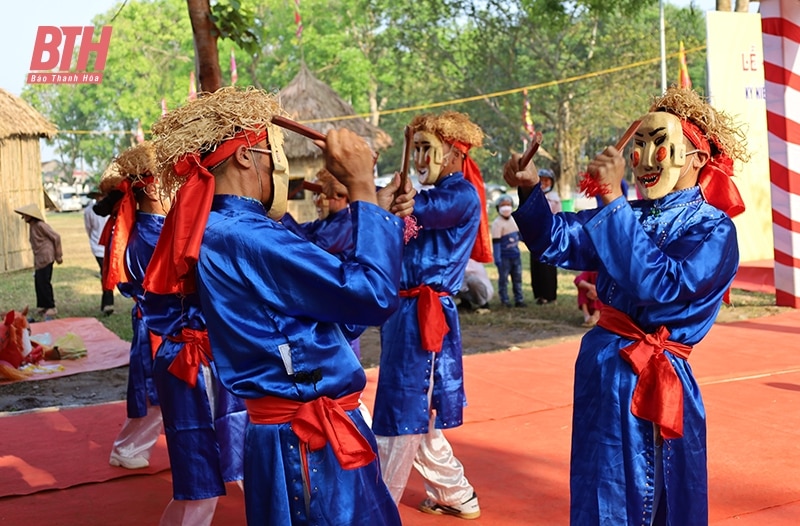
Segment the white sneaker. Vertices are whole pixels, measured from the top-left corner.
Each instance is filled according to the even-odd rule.
[[[112,466],[117,467],[121,467],[132,470],[145,468],[149,467],[149,461],[143,457],[139,456],[131,457],[124,457],[113,451],[110,456],[109,463]]]
[[[419,510],[425,513],[436,515],[449,515],[469,520],[475,519],[479,518],[481,513],[478,501],[477,495],[474,491],[472,497],[466,501],[456,506],[448,506],[437,503],[429,498],[422,502],[419,506]]]

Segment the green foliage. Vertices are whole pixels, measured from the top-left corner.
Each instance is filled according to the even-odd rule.
[[[473,152],[488,181],[499,181],[502,165],[511,153],[524,147],[522,88],[527,87],[535,127],[544,133],[544,143],[536,162],[554,168],[570,187],[590,156],[617,138],[660,90],[658,2],[649,1],[549,0],[418,0],[410,3],[391,0],[303,0],[300,12],[304,28],[301,41],[295,37],[295,3],[284,0],[218,0],[212,4],[212,15],[220,34],[220,63],[225,78],[231,49],[236,53],[240,86],[253,85],[276,93],[296,75],[302,61],[345,100],[392,136],[396,144],[380,156],[378,170],[384,174],[400,167],[402,129],[417,112],[450,109],[467,112],[487,133],[486,147]],[[194,69],[194,46],[185,0],[129,0],[120,11],[118,6],[95,18],[96,26],[108,24],[117,12],[103,83],[96,86],[30,86],[24,95],[63,130],[55,140],[65,165],[81,157],[99,173],[112,157],[131,144],[138,121],[146,132],[160,114],[162,97],[170,109],[185,103],[190,72]],[[704,15],[693,8],[681,9],[666,5],[668,55],[676,52],[681,39],[689,51],[704,43]],[[697,89],[705,86],[703,51],[688,55],[690,75]],[[677,58],[669,58],[669,82],[677,78]],[[106,134],[92,135],[69,130],[107,130]]]

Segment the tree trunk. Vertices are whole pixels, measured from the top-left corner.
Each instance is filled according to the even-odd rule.
[[[557,185],[557,190],[562,198],[568,199],[572,199],[572,194],[577,180],[578,172],[578,165],[579,145],[575,143],[574,136],[571,132],[572,121],[571,114],[570,96],[568,95],[561,103],[559,107],[557,123],[558,151],[558,167],[559,169]]]
[[[730,12],[731,10],[731,0],[716,0],[716,9],[717,11],[721,11]]]
[[[735,11],[738,12],[749,12],[749,0],[736,0],[735,7]]]
[[[210,0],[187,0],[188,9],[193,32],[196,57],[195,61],[198,77],[198,91],[214,92],[222,86],[222,81],[217,44],[219,32],[211,19]]]

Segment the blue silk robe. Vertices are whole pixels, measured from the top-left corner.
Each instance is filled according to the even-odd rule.
[[[664,324],[671,332],[670,340],[695,346],[710,330],[738,267],[738,249],[735,228],[729,216],[705,202],[698,187],[675,192],[657,200],[628,202],[622,196],[601,209],[553,215],[538,186],[514,215],[532,257],[564,268],[598,271],[597,290],[600,301],[627,314],[647,334]],[[618,351],[631,342],[598,326],[584,335],[575,367],[571,470],[571,525],[650,525],[654,501],[655,453],[653,424],[631,414],[630,404],[637,377]],[[700,392],[688,362],[665,351],[683,386],[683,438],[663,441],[663,465],[667,526],[700,526],[708,523],[708,509],[705,414]]]
[[[284,225],[268,218],[262,204],[252,199],[228,195],[215,195],[197,266],[198,288],[221,381],[226,389],[243,398],[257,399],[268,395],[306,403],[324,396],[335,399],[364,390],[367,378],[340,325],[380,325],[396,307],[403,233],[402,221],[374,205],[360,202],[350,204],[353,241],[352,255],[343,261],[290,231]],[[285,526],[291,524],[370,525],[400,525],[399,513],[381,478],[378,460],[358,469],[342,470],[329,444],[308,454],[309,480],[304,486],[299,441],[288,422],[280,424],[248,424],[245,448],[245,495],[248,524]],[[377,452],[374,436],[357,409],[346,413]],[[311,497],[307,502],[303,489],[307,488]]]
[[[433,366],[433,391],[431,405],[437,412],[435,426],[439,429],[457,427],[463,423],[463,408],[466,403],[463,380],[462,347],[459,319],[453,296],[460,290],[466,268],[478,231],[482,203],[475,188],[458,172],[443,179],[431,189],[421,191],[415,198],[414,216],[421,227],[416,238],[411,239],[405,247],[402,264],[401,290],[408,290],[425,283],[436,291],[448,293],[440,299],[450,331],[445,335],[441,353],[422,350],[417,312],[417,298],[401,298],[400,307],[381,328],[381,351],[379,377],[373,416],[373,429],[378,436],[392,436],[427,433],[429,424],[429,404],[427,395]]]
[[[131,315],[131,321],[133,332],[131,344],[127,392],[127,414],[129,418],[141,418],[147,414],[148,401],[151,405],[159,405],[157,391],[152,374],[153,358],[149,330],[140,313],[140,303],[144,295],[142,285],[146,269],[150,261],[164,222],[164,216],[140,212],[136,212],[136,221],[131,231],[125,253],[125,268],[129,281],[116,285],[121,294],[134,300]]]

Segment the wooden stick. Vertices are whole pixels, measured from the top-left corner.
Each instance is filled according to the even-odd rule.
[[[542,132],[536,132],[528,149],[519,160],[519,169],[524,170],[530,162],[535,154],[538,150],[541,144],[542,140]]]
[[[283,128],[294,132],[313,140],[326,140],[326,135],[309,127],[282,116],[272,116],[272,123]]]
[[[304,190],[309,190],[316,193],[323,194],[323,188],[321,185],[304,180],[301,184],[296,186],[288,195],[288,199],[291,199],[299,193]]]
[[[400,178],[400,185],[395,195],[397,196],[405,193],[405,187],[410,167],[410,161],[413,149],[413,129],[407,125],[404,129],[404,137],[403,156],[401,161]]]
[[[615,146],[616,149],[621,152],[632,137],[640,125],[642,120],[635,120],[629,127],[619,140]]]
[[[302,184],[302,188],[305,190],[309,190],[315,193],[322,194],[323,192],[324,194],[322,185],[321,185],[304,180]]]

